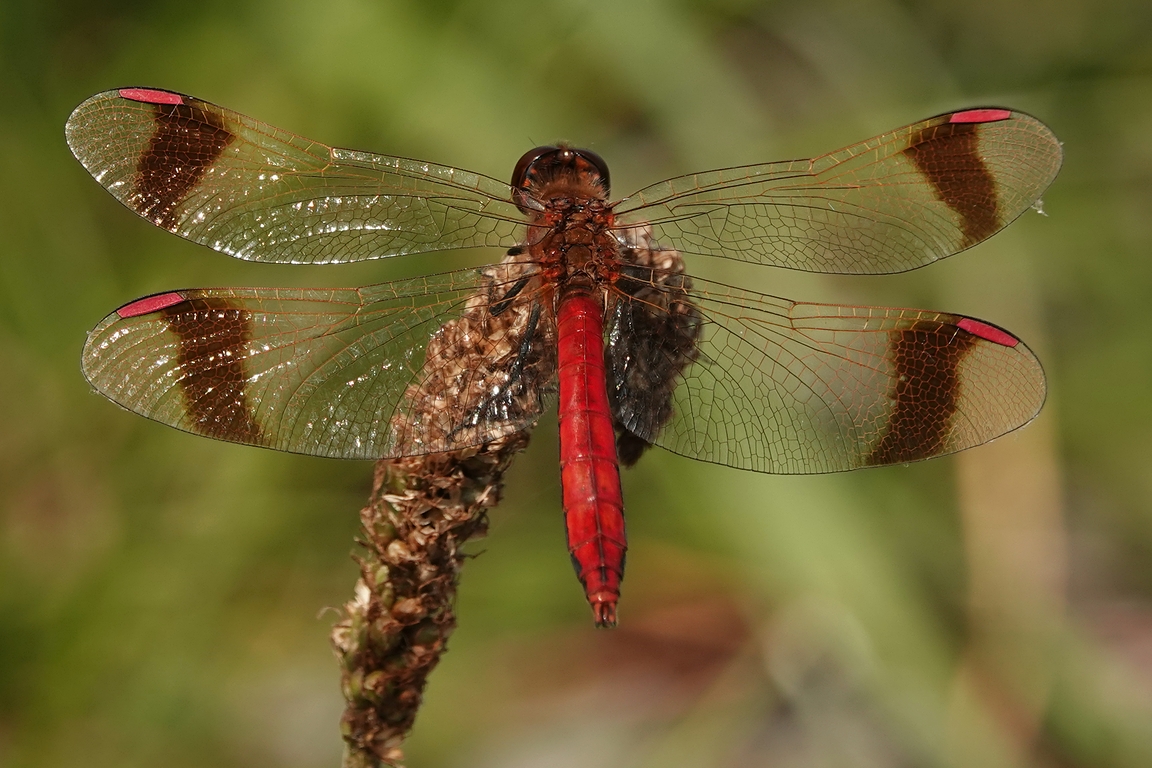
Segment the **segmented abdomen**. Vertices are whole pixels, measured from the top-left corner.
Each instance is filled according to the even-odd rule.
[[[559,419],[561,476],[569,551],[599,626],[613,626],[616,621],[616,605],[623,573],[626,544],[622,499],[613,425],[607,397],[603,343],[603,309],[600,302],[586,292],[574,292],[562,298],[558,314]]]

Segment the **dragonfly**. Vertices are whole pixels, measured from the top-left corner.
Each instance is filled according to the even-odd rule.
[[[698,256],[823,273],[859,275],[903,272],[935,262],[986,240],[1037,202],[1062,165],[1062,147],[1044,123],[1022,112],[988,106],[945,113],[815,158],[734,167],[673,177],[613,201],[608,166],[596,152],[561,144],[530,149],[516,164],[509,182],[445,165],[324,145],[184,94],[153,88],[120,88],[95,95],[76,108],[66,124],[67,141],[78,161],[120,202],[158,227],[236,258],[257,262],[327,264],[476,247],[502,248],[503,258],[487,266],[349,289],[222,288],[173,290],[130,301],[90,331],[82,355],[82,371],[95,390],[128,410],[193,434],[282,451],[351,459],[380,459],[466,450],[530,429],[548,408],[558,407],[562,495],[569,552],[598,626],[614,626],[627,547],[620,473],[653,445],[693,459],[764,473],[822,473],[919,461],[986,443],[1031,421],[1046,399],[1046,378],[1037,357],[1017,336],[990,322],[950,312],[797,302],[687,275],[684,256]]]

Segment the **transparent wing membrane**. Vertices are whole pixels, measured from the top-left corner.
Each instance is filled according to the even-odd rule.
[[[964,316],[919,310],[800,303],[695,279],[682,298],[696,308],[690,326],[696,339],[691,361],[685,361],[681,335],[665,334],[644,347],[652,368],[684,366],[667,401],[671,412],[655,424],[648,420],[650,388],[624,389],[617,396],[633,406],[623,408],[624,427],[643,440],[685,456],[755,471],[787,474],[828,472],[924,459],[979,445],[1029,422],[1044,404],[1046,388],[1042,367],[1031,351],[1014,337],[990,325]],[[646,324],[668,323],[667,312],[648,302],[639,310],[654,316]]]
[[[1062,150],[1049,128],[1024,113],[1003,110],[973,110],[963,113],[951,113],[917,123],[817,158],[738,167],[677,177],[652,185],[621,201],[615,208],[620,229],[649,224],[655,240],[686,253],[701,254],[815,272],[865,274],[900,272],[919,267],[950,255],[986,239],[1029,208],[1053,180],[1061,164]],[[963,122],[965,115],[1003,113],[990,122]]]
[[[553,394],[554,330],[547,318],[537,322],[529,339],[525,339],[531,294],[507,302],[498,317],[490,316],[488,303],[501,300],[525,267],[499,265],[480,271],[464,271],[349,290],[224,289],[174,291],[162,309],[133,315],[136,302],[109,316],[90,333],[83,355],[84,374],[102,394],[131,410],[171,426],[220,439],[321,456],[369,459],[452,450],[475,445],[523,429],[535,421]]]
[[[98,94],[78,106],[65,126],[69,147],[87,170],[116,198],[143,217],[187,239],[241,259],[265,262],[336,263],[475,246],[511,247],[522,237],[523,217],[511,202],[509,185],[479,174],[425,162],[330,147],[200,100],[170,92],[126,89]],[[137,100],[168,98],[169,104]]]

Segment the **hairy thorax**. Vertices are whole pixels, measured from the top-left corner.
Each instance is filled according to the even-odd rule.
[[[556,286],[560,297],[573,290],[592,292],[605,289],[615,281],[618,269],[620,244],[612,230],[613,215],[600,184],[580,173],[568,173],[548,181],[532,191],[535,198],[543,207],[529,212],[528,247],[530,258],[539,265],[545,282]]]

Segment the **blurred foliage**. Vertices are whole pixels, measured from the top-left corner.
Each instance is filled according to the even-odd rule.
[[[767,478],[654,453],[624,478],[632,543],[619,631],[595,632],[563,547],[553,421],[546,420],[508,478],[508,495],[464,576],[451,652],[433,676],[408,752],[412,766],[1150,766],[1152,756],[1152,264],[1152,4],[1138,0],[841,2],[511,0],[148,3],[137,0],[9,0],[0,6],[0,570],[0,764],[7,766],[325,766],[338,762],[340,695],[322,608],[346,601],[357,571],[348,556],[372,466],[284,455],[196,439],[127,414],[89,392],[77,365],[85,331],[114,306],[149,292],[196,285],[358,285],[421,273],[494,254],[316,268],[238,263],[147,226],[101,191],[66,150],[62,126],[72,107],[108,87],[148,84],[187,92],[326,142],[454,164],[504,178],[525,148],[563,137],[607,157],[618,194],[678,172],[819,153],[944,110],[984,104],[1011,105],[1042,117],[1065,142],[1066,163],[1039,216],[1029,215],[989,243],[932,268],[889,278],[825,278],[702,263],[694,271],[796,298],[922,306],[974,314],[1014,329],[1039,351],[1050,375],[1050,403],[1034,425],[989,447],[921,465],[823,477]]]

